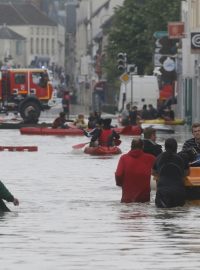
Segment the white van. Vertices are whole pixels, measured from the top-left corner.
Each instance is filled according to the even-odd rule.
[[[153,75],[150,76],[146,75],[142,76],[136,75],[132,75],[132,79],[130,76],[130,80],[125,84],[126,83],[121,83],[119,98],[118,105],[118,111],[120,112],[124,109],[126,104],[131,103],[137,106],[139,110],[141,110],[144,104],[152,104],[156,109],[157,105],[157,101],[159,98],[159,88],[158,84],[157,77]]]

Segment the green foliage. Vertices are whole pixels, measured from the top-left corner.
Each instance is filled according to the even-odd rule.
[[[108,34],[109,38],[107,49],[106,47],[107,56],[104,67],[108,75],[108,80],[113,80],[119,75],[119,71],[117,69],[116,59],[118,52],[123,52],[127,53],[127,62],[130,64],[134,63],[138,68],[138,74],[148,74],[152,73],[153,67],[152,61],[153,57],[155,41],[153,33],[157,31],[167,31],[167,24],[171,21],[180,21],[180,8],[181,0],[125,0],[124,5],[116,9],[113,17],[112,26]]]

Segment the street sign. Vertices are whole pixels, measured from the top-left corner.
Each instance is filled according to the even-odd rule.
[[[125,83],[128,83],[130,78],[130,77],[128,73],[124,73],[120,76],[120,80]]]
[[[192,53],[196,53],[199,54],[200,50],[200,32],[191,32],[191,51]]]
[[[156,31],[155,33],[154,31],[154,35],[153,33],[154,38],[159,39],[165,36],[168,36],[168,32],[166,31]]]
[[[164,70],[165,70],[169,72],[173,71],[175,68],[175,64],[174,60],[168,57],[167,58],[163,63],[163,66]]]
[[[185,37],[184,28],[184,22],[168,22],[168,34],[170,39],[180,39]]]

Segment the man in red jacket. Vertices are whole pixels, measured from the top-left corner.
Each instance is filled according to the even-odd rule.
[[[153,166],[154,162],[156,158],[150,154],[144,153],[143,148],[143,141],[140,139],[136,140],[132,139],[131,150],[127,153],[121,156],[115,174],[116,185],[122,187],[122,195],[121,202],[125,203],[138,202],[146,202],[150,201],[150,186],[151,170]]]

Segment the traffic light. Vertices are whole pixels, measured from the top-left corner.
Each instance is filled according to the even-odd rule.
[[[118,67],[117,65],[118,70],[123,71],[126,69],[126,65],[127,61],[126,53],[119,52],[121,53],[118,53],[117,57],[117,61]]]
[[[176,54],[177,52],[177,44],[178,40],[176,39],[169,39],[168,36],[165,36],[161,38],[158,41],[158,42],[160,46],[159,50],[158,51],[159,54],[163,55],[167,55],[172,56]]]

